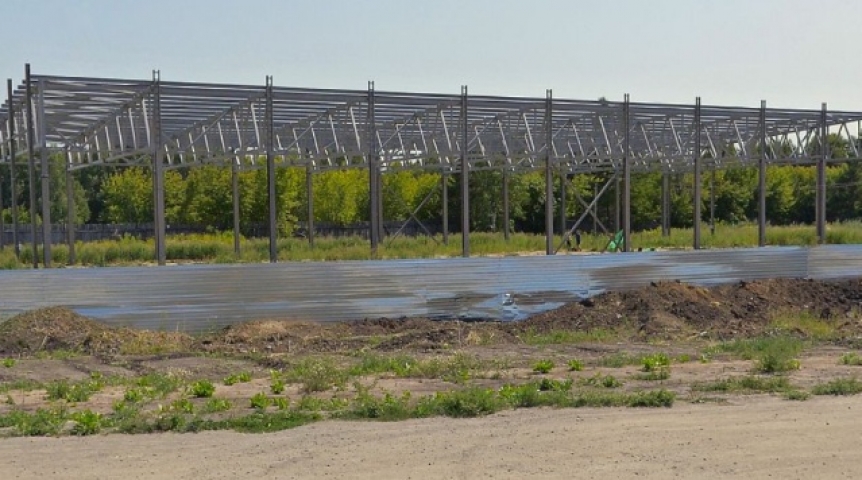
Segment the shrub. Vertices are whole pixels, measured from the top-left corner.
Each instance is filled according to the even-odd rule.
[[[193,396],[197,398],[207,398],[212,397],[215,391],[215,387],[210,381],[206,380],[200,380],[193,383],[190,388],[190,391]]]
[[[581,384],[587,386],[595,387],[612,388],[617,388],[622,386],[622,382],[621,382],[612,375],[601,375],[600,373],[596,373],[594,376],[581,380]]]
[[[584,367],[583,363],[580,360],[574,359],[570,360],[569,359],[568,366],[570,371],[582,371]]]
[[[305,359],[291,369],[285,372],[285,377],[292,381],[302,383],[304,392],[309,393],[327,390],[335,386],[343,386],[346,382],[348,377],[347,372],[343,371],[337,367],[331,359]]]
[[[2,362],[3,366],[6,368],[11,368],[16,364],[16,360],[13,358],[4,358]]]
[[[203,408],[205,413],[213,413],[225,411],[232,409],[232,404],[229,400],[225,399],[217,398],[210,398],[205,404]]]
[[[840,362],[841,364],[846,365],[858,366],[862,365],[862,356],[861,356],[854,352],[849,352],[851,353],[846,353],[841,357]]]
[[[260,410],[264,410],[271,405],[271,399],[261,392],[259,392],[250,398],[250,403],[251,407]]]
[[[251,374],[248,372],[241,372],[237,374],[232,374],[227,377],[223,380],[224,385],[229,386],[233,385],[237,383],[246,383],[251,381]]]
[[[535,373],[546,374],[550,372],[555,366],[554,362],[550,359],[541,360],[536,362],[533,366],[533,372]]]
[[[90,435],[98,433],[102,427],[102,416],[98,413],[92,412],[90,409],[78,412],[71,415],[71,417],[75,424],[71,430],[72,434],[82,436]]]

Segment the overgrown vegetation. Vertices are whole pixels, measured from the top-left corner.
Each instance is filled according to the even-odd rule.
[[[843,378],[839,378],[823,383],[814,386],[811,391],[815,395],[854,395],[862,392],[862,383],[855,377],[847,377]]]

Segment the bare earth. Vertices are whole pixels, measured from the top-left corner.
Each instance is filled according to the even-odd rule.
[[[785,478],[861,478],[862,469],[858,448],[862,435],[859,417],[862,405],[857,397],[815,398],[806,402],[790,402],[767,396],[740,397],[728,405],[703,405],[681,404],[670,409],[644,410],[640,409],[516,410],[476,419],[437,418],[393,423],[330,421],[272,434],[243,434],[228,432],[207,432],[198,434],[116,435],[81,438],[16,438],[0,440],[0,478],[130,479],[255,478],[445,478]]]

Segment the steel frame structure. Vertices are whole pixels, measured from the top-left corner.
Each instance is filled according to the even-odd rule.
[[[263,86],[162,81],[157,71],[147,80],[31,75],[27,64],[24,81],[13,90],[9,81],[8,97],[0,108],[0,162],[14,163],[16,158],[28,158],[31,170],[37,158],[46,166],[48,154],[60,152],[66,157],[68,176],[73,170],[100,165],[145,165],[154,170],[154,216],[159,264],[165,261],[163,170],[202,165],[230,166],[234,173],[246,168],[266,168],[269,173],[271,261],[275,261],[275,168],[302,165],[309,174],[330,169],[360,168],[369,170],[371,246],[375,251],[382,235],[381,174],[398,169],[421,169],[462,176],[462,232],[469,232],[468,189],[469,171],[502,170],[506,179],[510,173],[545,170],[547,186],[547,254],[553,253],[553,176],[610,171],[622,185],[622,229],[627,241],[630,231],[629,193],[632,173],[658,171],[666,173],[695,172],[695,219],[694,248],[700,248],[700,179],[704,169],[750,166],[759,168],[761,245],[765,243],[765,167],[769,164],[817,165],[817,231],[822,242],[825,238],[825,165],[833,160],[820,140],[830,132],[852,140],[862,129],[862,112],[815,110],[760,108],[702,105],[699,97],[693,105],[631,102],[626,94],[623,101],[557,99],[548,90],[544,98],[469,95],[465,86],[459,95],[377,91],[371,81],[365,91],[279,87],[268,76]],[[862,159],[858,142],[850,141],[850,156],[841,162]],[[43,198],[50,198],[46,174],[41,180]],[[469,256],[469,236],[463,235],[463,256]],[[50,242],[45,242],[45,264],[50,265]],[[50,222],[43,222],[43,238],[50,238]]]

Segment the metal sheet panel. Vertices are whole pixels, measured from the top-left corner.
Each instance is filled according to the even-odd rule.
[[[292,318],[325,322],[363,318],[417,316],[448,318],[476,317],[515,320],[608,290],[624,290],[645,286],[652,282],[678,280],[692,284],[708,285],[763,278],[836,278],[861,275],[862,246],[826,246],[814,248],[790,247],[587,255],[336,262],[299,262],[272,264],[215,265],[0,271],[0,315],[4,316],[39,307],[61,305],[113,325],[126,325],[144,328],[198,332],[216,329],[235,322],[263,318]]]

